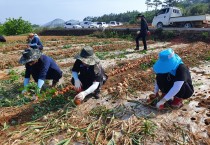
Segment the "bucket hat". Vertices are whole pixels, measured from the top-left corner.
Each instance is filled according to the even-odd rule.
[[[31,62],[37,60],[41,57],[42,54],[40,50],[38,49],[28,48],[23,51],[25,52],[22,52],[22,56],[19,61],[19,63],[24,65],[25,64],[29,62]]]
[[[99,62],[99,58],[96,56],[95,55],[92,47],[88,46],[85,46],[81,51],[79,55],[78,53],[75,57],[75,59],[79,59],[80,60],[86,64],[90,65],[94,65]]]
[[[171,48],[167,48],[169,49],[164,50],[159,53],[159,58],[156,62],[153,67],[153,69],[156,74],[159,73],[165,73],[174,72],[174,70],[176,70],[179,65],[179,64],[183,63],[181,58],[176,54],[174,52]]]

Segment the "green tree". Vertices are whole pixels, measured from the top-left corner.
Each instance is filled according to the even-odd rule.
[[[31,32],[32,31],[32,27],[31,23],[22,19],[22,17],[21,17],[17,19],[11,18],[6,19],[6,21],[3,25],[3,33],[6,35],[17,35]]]
[[[153,11],[149,11],[142,14],[145,16],[145,17],[148,23],[152,23],[152,21],[156,13],[155,10],[151,10]]]
[[[0,35],[3,35],[3,26],[4,25],[0,24]]]
[[[164,3],[168,6],[177,6],[177,5],[180,0],[166,0],[162,3]]]
[[[147,9],[148,12],[149,7],[153,7],[152,6],[151,0],[146,0],[145,5],[146,3]]]
[[[152,4],[155,8],[155,11],[157,11],[157,7],[161,5],[163,3],[159,0],[153,0]]]
[[[208,5],[200,3],[196,4],[195,4],[188,9],[187,14],[188,15],[202,15],[208,13]]]

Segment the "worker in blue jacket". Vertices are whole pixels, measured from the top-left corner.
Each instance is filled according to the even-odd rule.
[[[43,46],[41,41],[38,35],[33,33],[29,33],[28,37],[28,41],[29,45],[28,43],[29,47],[30,47],[34,49],[38,49],[43,50]]]
[[[144,50],[148,50],[147,49],[146,37],[149,30],[148,27],[148,25],[144,16],[145,15],[139,14],[136,16],[136,18],[139,22],[140,20],[140,31],[137,31],[136,42],[136,48],[133,50],[139,50],[139,39],[142,38],[142,41],[144,46]]]
[[[51,57],[44,55],[43,55],[39,49],[28,48],[24,50],[24,51],[21,58],[20,57],[19,63],[25,65],[26,69],[25,73],[24,86],[25,87],[27,86],[30,80],[30,74],[37,83],[39,91],[40,91],[46,79],[53,80],[52,83],[52,87],[54,87],[59,81],[59,80],[62,76],[62,72],[59,67]],[[26,92],[25,91],[24,89],[22,93]]]

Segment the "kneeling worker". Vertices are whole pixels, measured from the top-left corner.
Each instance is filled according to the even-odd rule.
[[[53,80],[52,83],[52,87],[54,87],[59,81],[59,80],[62,76],[62,72],[59,67],[51,57],[44,55],[43,55],[39,49],[27,48],[27,50],[26,48],[22,54],[22,57],[20,58],[19,63],[24,64],[26,68],[25,72],[24,87],[26,87],[30,80],[30,74],[37,83],[39,91],[37,92],[39,93],[44,83],[45,79]],[[26,90],[23,90],[23,94],[24,92]]]
[[[189,70],[183,63],[181,58],[176,54],[174,52],[171,48],[164,50],[159,53],[159,58],[153,67],[154,71],[156,74],[155,94],[157,96],[159,89],[160,89],[164,97],[156,104],[157,109],[162,109],[164,108],[164,104],[168,101],[170,106],[177,108],[181,107],[183,105],[182,103],[183,99],[186,99],[192,96],[194,89],[192,83],[191,76]]]
[[[75,89],[79,94],[76,95],[75,98],[81,101],[89,94],[93,93],[93,94],[97,100],[98,99],[101,86],[104,84],[107,79],[107,77],[105,74],[104,70],[101,65],[100,66],[99,60],[94,54],[93,48],[89,46],[85,46],[77,56],[75,56],[76,61],[75,62],[72,69],[72,84],[74,85]]]

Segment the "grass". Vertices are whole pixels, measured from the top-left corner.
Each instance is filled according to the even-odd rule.
[[[193,83],[193,85],[194,87],[203,85],[203,83]]]
[[[65,45],[61,48],[66,49],[71,48],[73,46],[71,45],[67,44],[69,45]]]
[[[60,95],[54,98],[49,99],[37,104],[34,104],[33,107],[34,111],[31,119],[34,120],[35,120],[43,116],[48,113],[53,111],[53,112],[58,110],[64,107],[64,106],[67,102],[67,99],[62,96],[64,95]]]
[[[105,60],[107,55],[109,55],[109,52],[97,52],[95,53],[98,58],[102,60]]]
[[[112,116],[113,114],[113,110],[111,109],[107,109],[106,106],[98,106],[94,108],[90,111],[90,115],[93,116],[98,117],[102,116],[106,118],[109,116]]]
[[[205,57],[207,58],[204,60],[209,61],[210,61],[210,56],[207,56],[209,57]]]
[[[139,68],[142,70],[148,70],[146,69],[150,68],[155,64],[156,60],[153,56],[152,59],[151,57],[149,62],[140,64]]]

